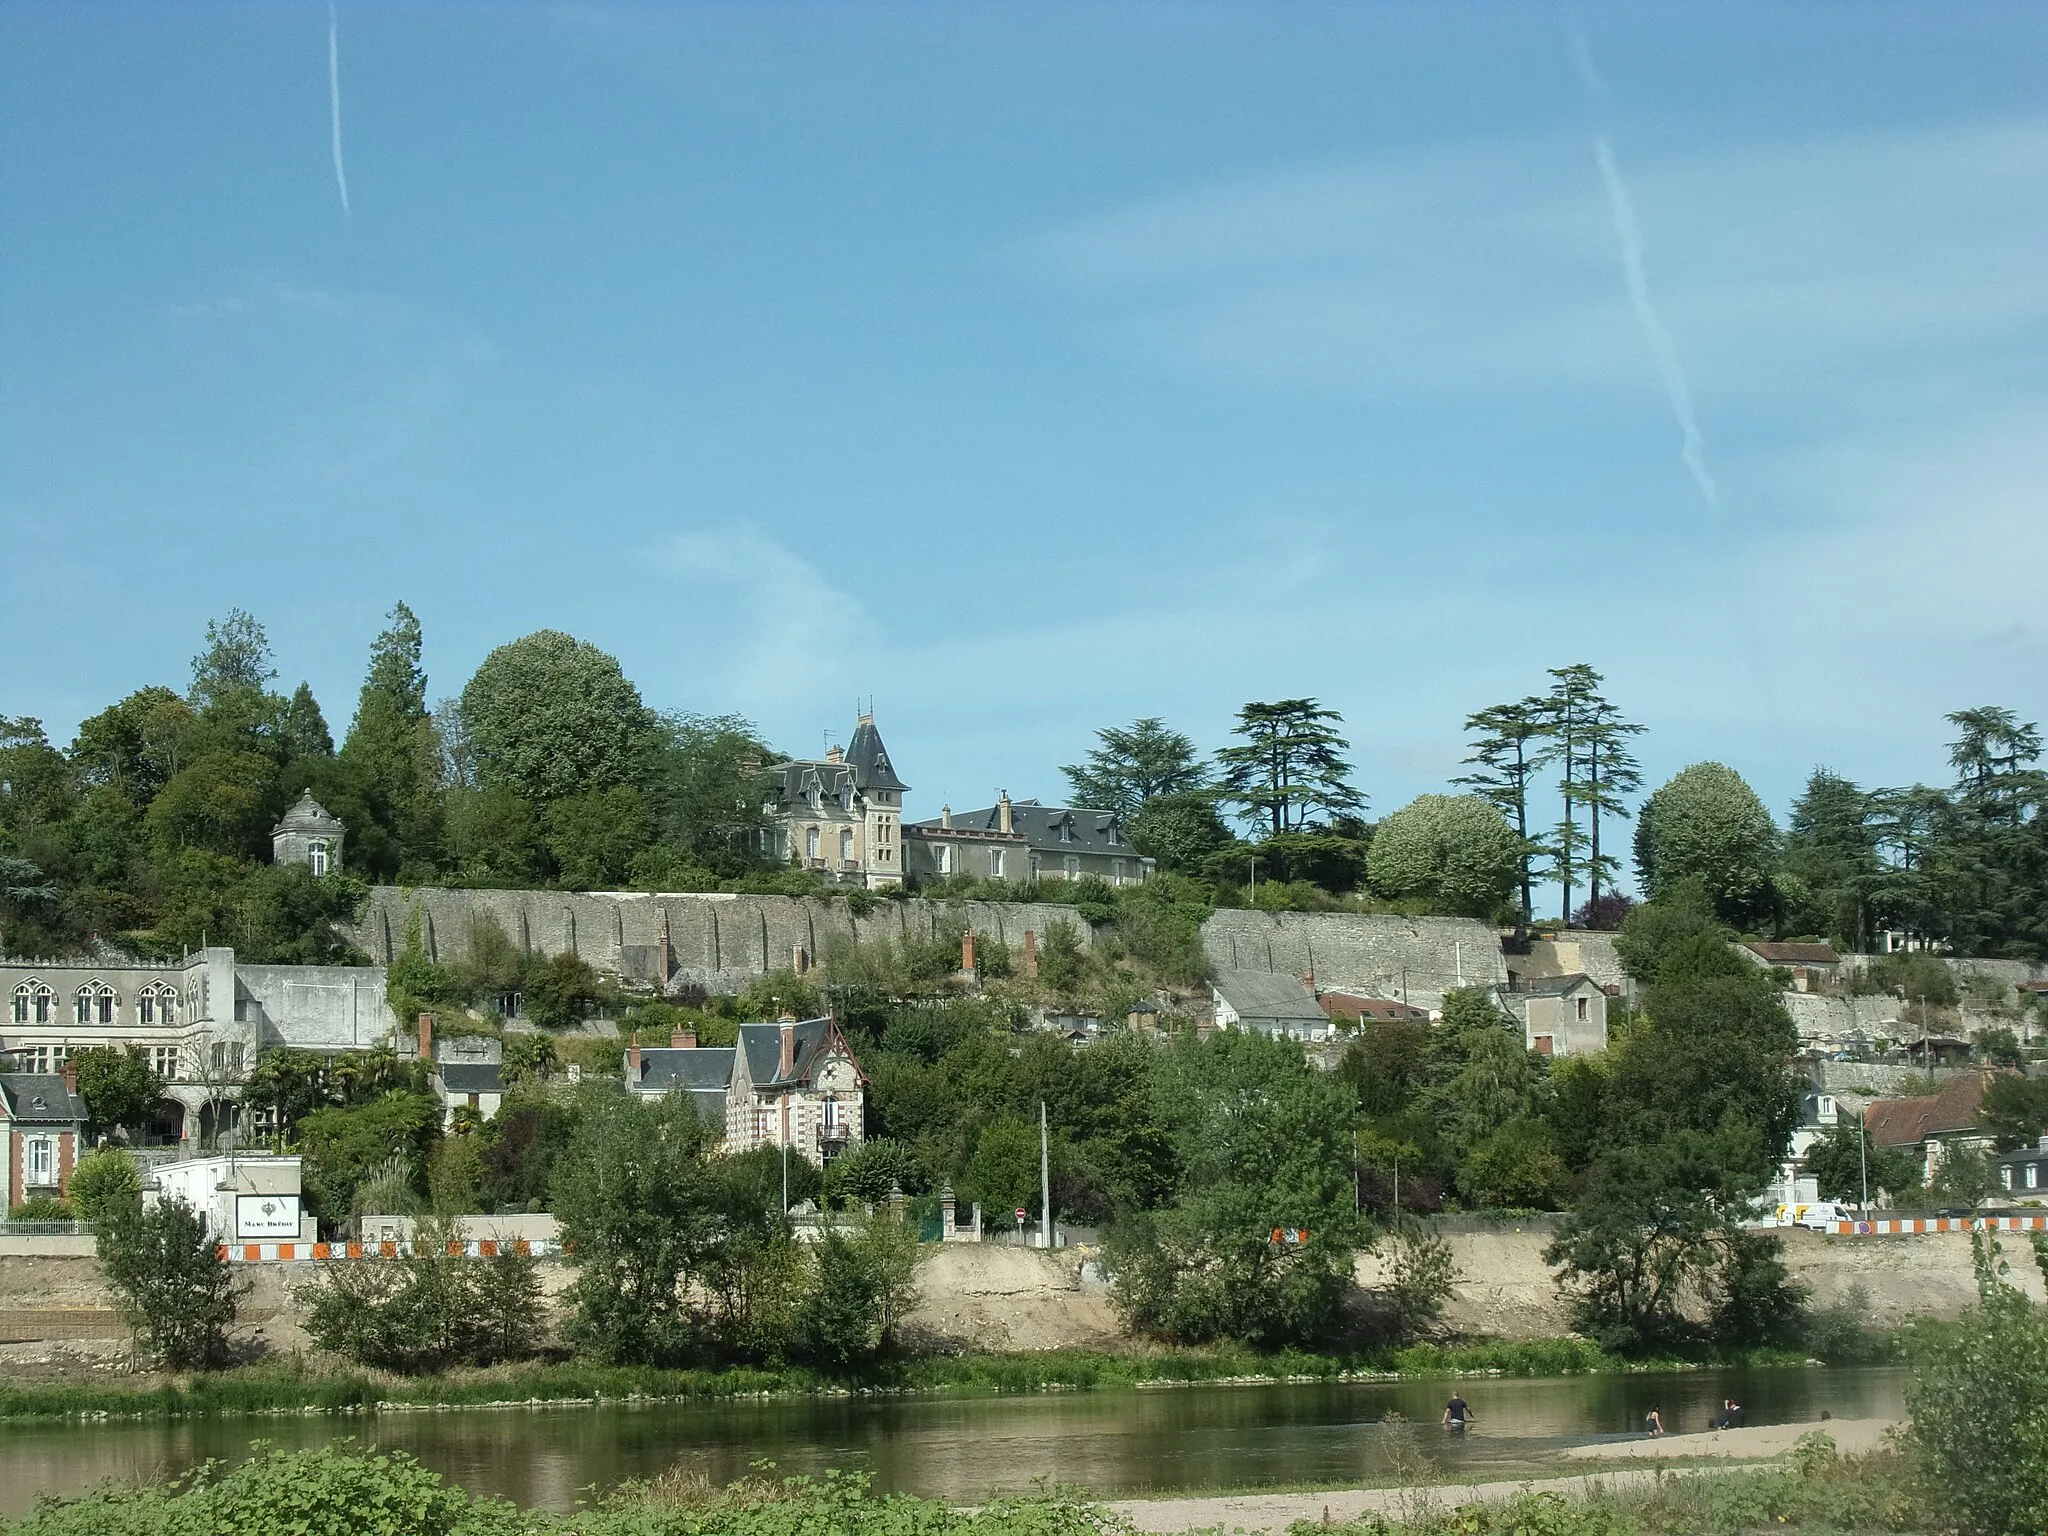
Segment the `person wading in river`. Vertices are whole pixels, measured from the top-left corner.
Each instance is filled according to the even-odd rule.
[[[1658,1408],[1653,1406],[1644,1417],[1644,1428],[1648,1435],[1653,1438],[1662,1437],[1665,1433]]]
[[[1454,1393],[1448,1403],[1442,1421],[1445,1428],[1462,1431],[1472,1422],[1477,1422],[1470,1413],[1468,1405],[1462,1396]]]

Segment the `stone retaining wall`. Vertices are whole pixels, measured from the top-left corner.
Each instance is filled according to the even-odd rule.
[[[1478,920],[1349,913],[1307,913],[1218,910],[1203,925],[1203,944],[1211,964],[1220,969],[1283,972],[1298,976],[1313,975],[1318,987],[1357,990],[1385,998],[1404,998],[1419,1007],[1438,1008],[1444,993],[1459,986],[1504,984],[1508,977],[1496,928]]]
[[[656,983],[663,930],[668,936],[670,986],[694,982],[716,991],[736,991],[766,972],[816,963],[833,942],[931,936],[964,919],[978,933],[993,935],[1016,951],[1028,930],[1042,939],[1051,924],[1064,920],[1088,943],[1089,929],[1071,905],[879,900],[865,916],[856,916],[843,900],[703,893],[671,894],[379,887],[375,888],[350,938],[374,960],[387,965],[404,947],[409,923],[417,912],[428,957],[444,963],[463,959],[479,926],[493,921],[513,945],[530,954],[577,953],[600,972],[647,983]]]

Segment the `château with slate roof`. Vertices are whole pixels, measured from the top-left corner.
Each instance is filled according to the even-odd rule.
[[[725,1150],[743,1152],[762,1146],[787,1146],[819,1166],[864,1137],[865,1076],[836,1022],[830,1016],[801,1021],[786,1017],[778,1022],[740,1024],[736,1046],[699,1047],[693,1030],[677,1030],[668,1048],[629,1047],[624,1071],[628,1091],[655,1099],[673,1092],[687,1093],[707,1122],[721,1131]]]
[[[781,761],[766,768],[763,808],[768,823],[762,833],[762,853],[771,860],[809,869],[837,884],[872,889],[899,884],[903,877],[901,826],[903,795],[909,787],[899,779],[870,713],[861,715],[848,746],[830,748],[822,759]]]

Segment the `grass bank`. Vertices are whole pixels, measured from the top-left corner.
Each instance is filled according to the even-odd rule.
[[[1622,1359],[1583,1339],[1481,1341],[1449,1346],[1419,1345],[1384,1353],[1356,1356],[1221,1349],[1117,1353],[1086,1351],[917,1357],[886,1362],[858,1378],[831,1377],[800,1367],[664,1369],[549,1362],[410,1378],[359,1369],[272,1363],[151,1383],[75,1382],[0,1387],[0,1421],[85,1418],[168,1419],[303,1413],[343,1414],[420,1408],[544,1404],[558,1405],[868,1394],[1003,1395],[1249,1381],[1385,1380],[1474,1374],[1538,1377],[1698,1368],[1700,1362]],[[1754,1351],[1711,1364],[1761,1366],[1804,1365],[1803,1355]]]

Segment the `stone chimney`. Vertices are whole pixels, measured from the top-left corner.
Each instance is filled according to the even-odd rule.
[[[697,1037],[694,1028],[677,1028],[672,1031],[671,1038],[671,1047],[678,1049],[694,1049],[697,1045]]]
[[[1023,944],[1024,950],[1023,958],[1024,972],[1027,978],[1035,980],[1038,975],[1038,956],[1035,931],[1027,929],[1024,934]]]
[[[794,1020],[786,1016],[780,1023],[780,1058],[777,1078],[785,1080],[793,1074],[795,1049]]]
[[[431,1063],[433,1059],[433,1016],[429,1013],[420,1013],[417,1018],[418,1057],[423,1061]]]
[[[2038,1146],[2038,1150],[2048,1151],[2048,1134],[2043,1134],[2039,1139]]]
[[[1001,833],[1007,835],[1013,834],[1012,804],[1006,791],[1000,791],[998,805],[998,828]]]
[[[844,750],[839,744],[833,744],[826,749],[825,760],[831,763],[840,763],[844,761]]]
[[[952,816],[949,804],[942,804],[940,821],[942,829],[949,831],[952,827]]]
[[[971,976],[976,973],[975,937],[971,929],[963,932],[961,970]]]
[[[632,1036],[627,1055],[627,1065],[626,1084],[629,1090],[636,1090],[641,1080],[642,1070],[641,1050],[636,1033]]]

